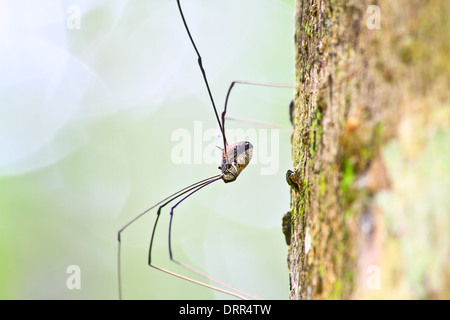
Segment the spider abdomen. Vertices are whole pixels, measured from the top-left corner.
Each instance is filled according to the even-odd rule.
[[[221,169],[223,175],[222,180],[226,183],[234,181],[242,171],[249,163],[252,157],[253,146],[250,142],[246,141],[240,141],[232,144],[226,147],[226,155],[223,149],[222,158],[222,163],[219,169]]]

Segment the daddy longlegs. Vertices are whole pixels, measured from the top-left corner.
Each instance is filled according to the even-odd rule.
[[[172,223],[175,209],[185,200],[211,184],[220,180],[226,183],[235,181],[239,175],[248,164],[252,157],[253,146],[250,141],[243,141],[233,142],[227,141],[225,124],[228,102],[232,89],[236,86],[250,85],[274,87],[287,88],[294,88],[289,84],[275,84],[258,82],[242,81],[233,81],[228,88],[222,113],[219,113],[208,82],[207,75],[202,62],[202,58],[190,31],[179,0],[177,0],[178,10],[188,36],[198,59],[198,63],[215,117],[222,136],[221,146],[222,152],[222,160],[219,167],[220,173],[194,183],[184,188],[165,198],[139,214],[128,222],[119,230],[117,235],[118,243],[118,250],[117,255],[119,298],[122,299],[122,287],[123,289],[121,264],[122,234],[129,226],[151,211],[156,212],[156,217],[151,234],[150,243],[148,249],[148,266],[165,273],[179,278],[226,294],[241,299],[259,299],[259,297],[239,289],[194,268],[175,259],[172,247]],[[214,283],[214,285],[193,279],[182,274],[155,265],[152,260],[152,250],[159,219],[163,210],[166,206],[171,209],[169,211],[170,217],[168,235],[168,248],[170,261],[186,270]]]

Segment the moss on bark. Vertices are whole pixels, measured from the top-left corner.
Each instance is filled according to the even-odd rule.
[[[287,177],[292,184],[290,222],[291,229],[288,262],[290,271],[292,299],[396,297],[399,269],[402,289],[400,297],[448,297],[450,280],[448,268],[450,245],[449,203],[444,197],[437,199],[429,193],[421,195],[420,200],[407,198],[423,208],[411,218],[403,207],[391,209],[388,203],[400,206],[406,201],[401,196],[405,175],[412,174],[418,181],[430,183],[428,188],[450,190],[449,163],[444,161],[450,152],[450,104],[450,40],[445,30],[450,30],[449,18],[450,4],[445,1],[362,1],[298,1],[296,19],[296,82],[297,88],[292,115],[294,130],[292,141],[293,172]],[[409,161],[426,161],[421,158],[428,147],[437,144],[444,149],[428,162],[429,167],[441,166],[442,178],[435,181],[419,176],[432,173],[414,171],[415,167],[408,168]],[[377,5],[380,9],[381,29],[369,29],[366,21],[372,17],[369,5]],[[408,265],[415,253],[421,260],[421,252],[426,249],[430,256],[417,267]],[[419,225],[405,225],[398,221],[392,226],[391,220],[399,216],[416,221]],[[411,242],[413,232],[429,233],[421,243]],[[404,175],[397,175],[398,165],[404,169]],[[397,234],[405,228],[407,236]],[[440,243],[435,251],[433,243]]]

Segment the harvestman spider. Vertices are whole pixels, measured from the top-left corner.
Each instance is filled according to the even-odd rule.
[[[242,81],[233,81],[229,87],[226,97],[223,111],[220,118],[215,104],[202,63],[202,59],[191,34],[184,16],[179,0],[177,0],[179,12],[187,33],[198,58],[198,62],[208,93],[223,140],[222,161],[219,167],[220,173],[192,184],[180,190],[157,203],[139,214],[123,226],[118,232],[118,276],[119,298],[122,299],[121,251],[121,235],[124,230],[133,223],[154,208],[158,208],[151,236],[148,257],[148,265],[153,268],[166,273],[202,286],[242,299],[249,299],[247,298],[260,299],[257,297],[210,276],[174,259],[172,249],[171,237],[172,223],[174,209],[186,199],[195,193],[214,182],[221,180],[227,183],[235,181],[238,176],[249,163],[252,157],[253,145],[248,141],[239,141],[228,145],[225,133],[225,117],[227,110],[228,101],[231,91],[236,84],[246,84],[262,86],[293,88],[293,85],[261,83]],[[159,267],[152,264],[152,247],[156,229],[162,208],[175,200],[177,200],[170,210],[170,215],[168,237],[169,259],[174,263],[204,278],[228,288],[228,290],[192,279],[164,268]]]

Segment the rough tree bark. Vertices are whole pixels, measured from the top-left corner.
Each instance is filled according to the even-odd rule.
[[[291,111],[294,132],[292,136],[293,169],[286,174],[291,188],[291,210],[283,218],[283,229],[289,244],[288,262],[291,286],[290,299],[407,298],[450,298],[450,156],[450,22],[450,1],[420,1],[402,0],[390,1],[298,0],[296,18],[296,95]],[[380,29],[371,29],[377,17],[372,4],[380,9]]]

